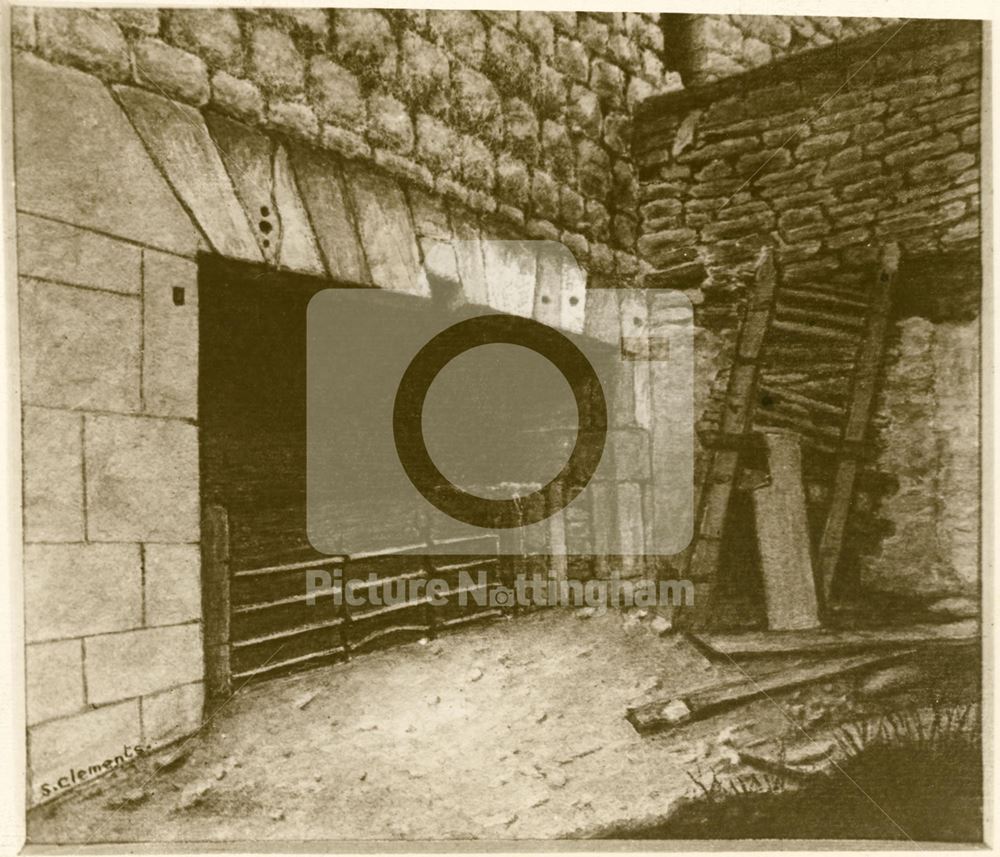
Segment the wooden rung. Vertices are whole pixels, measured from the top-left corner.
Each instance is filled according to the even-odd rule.
[[[764,377],[777,383],[786,383],[790,384],[809,383],[824,378],[842,378],[853,371],[853,360],[848,361],[810,364],[807,371],[789,371],[777,372],[770,370],[764,371]]]
[[[776,320],[771,324],[774,330],[781,333],[813,339],[824,339],[849,344],[856,343],[856,336],[847,332],[815,327],[795,322]]]
[[[307,654],[286,660],[266,663],[258,667],[234,674],[232,679],[236,680],[253,678],[286,668],[299,665],[310,661],[346,654],[346,649],[342,646],[337,646],[321,651]]]
[[[794,307],[790,307],[779,303],[776,309],[776,318],[809,324],[832,325],[836,328],[845,327],[854,330],[861,329],[866,325],[863,317],[843,315],[817,310]]]
[[[779,400],[784,400],[811,410],[819,411],[833,416],[844,417],[847,409],[800,394],[784,388],[770,385],[761,385],[761,391]]]
[[[850,310],[863,312],[867,310],[868,305],[864,300],[848,298],[836,293],[815,290],[782,288],[779,294],[779,300],[800,301],[804,303],[814,303],[834,307],[841,307]]]
[[[813,435],[833,441],[839,441],[841,434],[839,430],[832,426],[817,424],[811,421],[772,409],[758,411],[756,416],[757,422],[768,423],[778,427],[791,429],[804,435]]]

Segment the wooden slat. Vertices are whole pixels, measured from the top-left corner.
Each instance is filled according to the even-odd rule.
[[[760,384],[760,391],[777,399],[799,405],[808,410],[812,410],[840,418],[844,417],[846,409],[778,386],[768,384]]]
[[[829,439],[831,448],[835,448],[836,443],[840,437],[840,432],[834,427],[816,423],[808,419],[772,408],[758,413],[758,419],[760,423],[793,430],[807,437],[814,437],[818,439]]]
[[[324,659],[347,653],[342,645],[324,650],[281,661],[276,660],[255,668],[234,674],[233,678],[238,680],[258,677],[268,674],[304,664],[315,660]]]
[[[781,293],[781,299],[808,304],[818,304],[823,306],[834,307],[863,314],[869,305],[866,301],[843,296],[841,293],[804,289],[782,288]]]
[[[783,320],[823,327],[832,326],[832,329],[847,328],[852,330],[863,328],[865,323],[864,318],[854,315],[842,315],[822,310],[789,306],[779,302],[776,308],[776,317]]]
[[[890,309],[893,278],[898,267],[899,250],[897,245],[891,244],[884,247],[881,263],[873,293],[865,334],[858,348],[855,377],[842,439],[841,459],[834,478],[831,502],[820,542],[818,561],[824,600],[829,599],[841,554],[847,520],[853,496],[858,467],[855,449],[865,437],[882,362]]]
[[[230,584],[230,549],[229,520],[225,509],[217,505],[206,505],[202,518],[202,570],[203,638],[206,672],[206,691],[210,707],[228,698],[231,690],[230,667],[230,625],[231,607]]]
[[[439,624],[441,628],[451,628],[473,622],[502,617],[504,610],[494,608],[469,615],[441,621]]]
[[[773,321],[773,329],[778,333],[810,339],[821,339],[836,342],[853,344],[855,340],[854,334],[844,331],[787,321]]]
[[[499,566],[496,537],[464,536],[434,541],[426,529],[420,542],[337,557],[325,557],[277,565],[264,565],[232,572],[230,580],[238,580],[245,597],[253,596],[252,602],[226,607],[227,628],[225,634],[226,670],[235,670],[233,678],[257,678],[351,653],[382,639],[413,632],[433,636],[439,628],[459,625],[488,611],[474,604],[459,610],[477,611],[470,616],[440,616],[430,597],[420,597],[398,604],[350,606],[346,597],[335,600],[348,585],[352,593],[362,597],[376,587],[394,586],[439,575],[456,575],[462,571],[486,570],[489,583],[450,591],[451,596],[496,584]],[[343,576],[328,589],[311,593],[317,603],[308,605],[311,595],[301,591],[301,581],[292,586],[292,580],[313,569],[337,571]],[[493,548],[492,555],[456,554],[467,546],[472,551]],[[367,580],[368,572],[378,575],[378,580]],[[216,551],[224,554],[225,538]],[[215,562],[221,568],[229,567],[224,561]],[[274,586],[288,577],[287,585]],[[349,580],[352,573],[358,575],[358,580]],[[448,553],[434,554],[436,548]]]
[[[233,608],[232,613],[238,615],[257,612],[285,606],[297,603],[305,603],[310,597],[316,600],[333,597],[342,591],[339,586],[331,586],[330,590],[326,590],[280,598],[270,601],[243,605]]]
[[[293,563],[234,571],[231,575],[236,578],[273,575],[293,571],[316,569],[325,569],[329,567],[343,565],[344,559],[340,557],[329,557],[320,559]]]
[[[298,626],[254,637],[249,637],[233,642],[233,648],[243,648],[264,643],[285,639],[318,631],[340,627],[346,621],[341,616],[327,621]]]

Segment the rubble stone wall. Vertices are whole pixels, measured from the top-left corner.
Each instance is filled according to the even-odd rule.
[[[394,175],[470,207],[477,214],[492,215],[532,237],[561,237],[580,259],[628,275],[634,271],[635,175],[629,152],[631,111],[646,96],[681,88],[680,76],[662,67],[663,34],[654,15],[631,13],[558,13],[340,9],[93,10],[19,7],[14,11],[15,43],[53,62],[83,69],[110,83],[130,83],[195,107],[217,110],[256,127],[268,128],[348,157],[372,161]]]
[[[643,109],[636,134],[636,152],[640,170],[642,234],[638,249],[655,270],[646,280],[659,286],[689,288],[707,316],[737,300],[761,245],[775,243],[786,283],[820,278],[855,284],[877,257],[879,244],[898,240],[905,256],[961,251],[979,243],[980,24],[974,22],[912,23],[871,60],[882,33],[835,51],[816,52],[736,78],[652,100]]]
[[[687,28],[678,64],[687,85],[699,84],[742,73],[794,54],[857,38],[896,22],[894,18],[846,18],[814,16],[705,15],[687,15]]]
[[[654,270],[645,276],[646,285],[686,289],[695,304],[700,340],[699,408],[731,353],[733,332],[760,247],[775,246],[782,284],[863,290],[872,279],[882,244],[898,241],[905,264],[897,288],[897,318],[878,424],[876,469],[899,479],[899,489],[871,513],[883,517],[884,530],[860,560],[864,586],[900,592],[972,591],[978,580],[977,470],[979,437],[970,416],[978,411],[976,315],[981,284],[979,271],[980,207],[981,25],[977,22],[913,22],[901,29],[895,23],[849,44],[817,50],[740,75],[648,101],[640,113],[636,134],[642,220],[641,255]],[[952,260],[958,275],[932,286],[920,274],[930,260]]]

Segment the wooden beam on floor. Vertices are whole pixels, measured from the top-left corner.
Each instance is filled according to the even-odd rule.
[[[757,678],[749,677],[721,684],[680,696],[653,702],[627,710],[626,718],[638,732],[644,733],[664,730],[702,719],[756,700],[812,683],[830,680],[878,665],[902,659],[916,651],[912,649],[888,653],[868,653],[779,670]]]
[[[739,633],[688,633],[689,637],[695,645],[714,661],[727,662],[734,658],[764,657],[778,655],[800,655],[837,654],[930,644],[973,644],[982,640],[977,620],[969,619],[945,624],[924,624],[874,629],[846,630],[817,629],[805,631],[758,631]]]

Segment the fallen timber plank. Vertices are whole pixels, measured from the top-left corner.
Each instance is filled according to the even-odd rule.
[[[846,630],[817,629],[806,631],[765,631],[741,633],[690,633],[689,636],[697,647],[712,659],[728,663],[732,658],[794,654],[844,654],[850,652],[934,643],[963,645],[978,642],[981,637],[976,619],[971,619],[945,624],[925,624],[875,629]]]
[[[807,781],[816,774],[816,770],[809,768],[798,768],[761,755],[740,751],[738,755],[741,762],[746,765],[767,773],[795,781]]]
[[[653,702],[627,710],[626,718],[637,732],[645,733],[663,730],[706,718],[715,714],[774,694],[806,685],[839,677],[879,664],[901,659],[911,654],[913,649],[888,653],[872,653],[845,657],[774,672],[756,679],[748,678],[721,684],[678,697]]]

